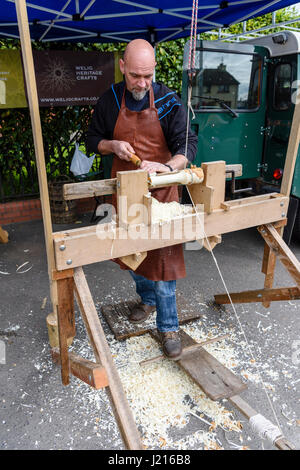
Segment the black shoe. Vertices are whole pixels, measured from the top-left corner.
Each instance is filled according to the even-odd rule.
[[[182,351],[182,347],[181,342],[179,331],[162,332],[158,331],[160,340],[162,345],[163,351],[166,357],[176,360],[177,358],[178,360],[181,355]]]
[[[134,307],[131,312],[128,318],[131,323],[139,323],[145,321],[150,315],[152,313],[156,310],[156,306],[147,305],[147,304],[140,303]]]

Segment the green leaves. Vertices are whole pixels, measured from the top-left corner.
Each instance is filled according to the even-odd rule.
[[[0,178],[2,185],[0,189],[0,196],[38,192],[34,147],[29,113],[29,109],[10,109],[8,110],[0,110],[0,138],[1,142],[0,159]],[[40,108],[47,173],[49,178],[62,174],[69,174],[69,167],[74,151],[76,141],[83,142],[83,136],[91,119],[91,106],[71,107]],[[158,44],[156,48],[156,80],[164,83],[170,88],[180,94],[181,90],[183,54],[184,45],[189,38],[185,38]],[[105,51],[109,52],[122,51],[127,47],[125,43],[104,44],[62,43],[33,43],[33,49],[46,50],[52,49],[61,50]],[[247,30],[259,29],[272,23],[272,13],[247,21]],[[289,7],[276,12],[277,23],[298,17],[295,7]],[[0,49],[20,49],[19,41],[12,39],[0,39]],[[242,33],[242,24],[237,24],[223,31],[230,35]],[[215,35],[202,33],[199,38],[207,40],[218,39],[218,31],[215,29]],[[262,30],[259,34],[269,34],[280,29]],[[95,165],[99,163],[99,159],[95,159]],[[292,26],[299,27],[298,22]],[[81,150],[85,151],[83,145]]]

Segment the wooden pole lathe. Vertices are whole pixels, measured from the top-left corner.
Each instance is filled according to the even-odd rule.
[[[69,374],[77,375],[87,382],[96,385],[95,380],[96,376],[92,374],[95,369],[101,376],[98,382],[103,386],[109,385],[109,392],[112,396],[113,405],[125,443],[129,449],[142,450],[143,446],[117,372],[113,363],[109,349],[91,296],[85,285],[86,281],[82,271],[78,270],[73,278],[73,273],[63,273],[56,270],[51,217],[43,143],[37,91],[26,6],[25,0],[16,0],[16,9],[19,29],[29,105],[35,150],[41,201],[50,287],[51,298],[54,314],[58,312],[59,340],[59,350],[53,350],[53,357],[61,364],[62,380],[65,385],[69,383]],[[92,364],[73,354],[68,355],[68,341],[75,333],[74,310],[74,281],[76,285],[76,294],[83,317],[86,321],[86,325],[93,344],[98,363]],[[100,356],[104,364],[100,363]]]

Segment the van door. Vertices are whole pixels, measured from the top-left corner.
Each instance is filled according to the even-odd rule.
[[[263,159],[264,165],[264,171],[262,175],[265,181],[279,187],[281,183],[281,178],[284,167],[288,144],[294,109],[294,105],[292,102],[292,87],[293,81],[297,79],[297,55],[294,54],[271,59],[268,64],[268,83],[266,120],[266,124],[269,130],[266,136],[266,145]]]
[[[200,166],[202,162],[225,160],[227,164],[243,164],[243,178],[255,178],[259,176],[263,149],[266,96],[266,81],[264,75],[265,65],[264,60],[268,53],[265,48],[251,45],[226,44],[213,41],[199,41],[196,57],[196,75],[193,81],[192,94],[192,106],[195,116],[191,123],[198,136],[198,152],[194,163]],[[183,76],[183,99],[187,100],[188,78],[187,69]],[[186,44],[185,55],[189,51]]]

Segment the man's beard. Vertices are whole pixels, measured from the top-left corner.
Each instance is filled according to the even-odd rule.
[[[133,98],[137,101],[139,101],[143,99],[148,91],[148,88],[145,88],[144,90],[137,92],[139,91],[133,90],[132,89],[132,93],[131,91]]]

